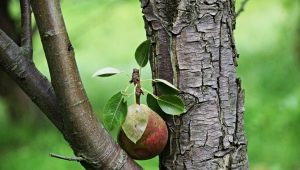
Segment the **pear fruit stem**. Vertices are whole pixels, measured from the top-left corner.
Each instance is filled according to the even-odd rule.
[[[134,68],[132,74],[132,80],[131,78],[130,83],[133,83],[135,87],[135,98],[136,104],[140,105],[140,98],[141,94],[144,94],[142,88],[141,89],[140,73],[139,69]]]

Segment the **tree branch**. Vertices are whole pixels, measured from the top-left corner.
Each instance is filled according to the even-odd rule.
[[[51,84],[50,83],[45,76],[40,73],[30,59],[25,56],[25,52],[11,39],[0,29],[0,66],[22,89],[37,105],[46,115],[61,132],[63,130],[63,126],[61,117],[61,113],[57,104],[58,103]]]
[[[140,167],[131,159],[127,155],[115,142],[100,123],[98,122],[85,93],[77,68],[74,52],[66,30],[60,7],[60,0],[32,0],[31,3],[41,38],[48,63],[52,82],[58,102],[63,112],[62,117],[64,124],[64,135],[74,151],[76,156],[86,158],[80,163],[87,169],[95,170],[98,169],[140,169]]]
[[[59,58],[58,72],[65,76],[58,77],[59,82],[54,79],[54,83],[64,82],[63,88],[72,90],[63,91],[62,89],[57,92],[62,97],[58,100],[49,81],[38,71],[30,59],[26,57],[26,51],[20,47],[1,30],[0,31],[0,65],[3,70],[8,73],[40,108],[63,134],[67,141],[70,143],[76,154],[87,159],[81,162],[86,169],[97,169],[101,168],[114,169],[140,169],[140,166],[135,163],[113,140],[104,129],[97,121],[88,102],[79,77],[72,47],[68,40],[61,14],[58,1],[44,2],[35,2],[37,7],[42,7],[36,11],[42,10],[44,15],[41,15],[37,22],[43,26],[40,32],[44,44],[47,40],[51,42],[48,47],[44,45],[46,53],[49,59],[49,52],[53,52],[55,57]],[[47,19],[44,20],[43,17],[49,17],[50,20],[57,20],[62,29],[56,30],[57,25],[53,25],[54,27],[48,29],[48,25],[44,27],[42,22],[49,23]],[[71,67],[65,66],[68,61],[64,62],[66,58],[71,58]],[[75,75],[68,77],[70,73],[75,70]],[[66,97],[68,101],[63,101]],[[68,126],[65,130],[64,125]],[[75,92],[74,98],[72,93]],[[58,54],[55,52],[63,52]],[[65,81],[63,77],[67,77]],[[60,107],[57,103],[61,103]],[[64,109],[62,112],[60,108]],[[60,45],[66,45],[61,47]],[[79,92],[75,89],[79,89]],[[59,11],[59,13],[54,13]]]
[[[22,30],[21,35],[21,47],[23,47],[28,53],[28,57],[31,58],[32,58],[32,36],[31,19],[31,13],[30,4],[29,0],[20,0],[21,14],[21,26]]]
[[[244,11],[245,7],[248,2],[248,0],[243,0],[243,1],[239,9],[236,13],[236,17],[237,17]]]

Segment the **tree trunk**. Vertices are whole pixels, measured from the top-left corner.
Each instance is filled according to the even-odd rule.
[[[238,56],[235,47],[233,32],[235,25],[235,0],[195,0],[191,1],[169,0],[142,0],[142,5],[147,36],[151,39],[153,48],[152,53],[151,65],[154,78],[160,78],[165,79],[179,87],[182,92],[180,94],[186,105],[186,112],[182,116],[168,117],[166,119],[170,133],[168,145],[160,156],[160,169],[248,169],[247,148],[247,142],[244,134],[243,123],[244,101],[244,92],[240,86],[240,81],[236,76],[236,59]]]

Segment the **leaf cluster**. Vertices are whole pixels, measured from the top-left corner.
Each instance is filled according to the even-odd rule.
[[[141,127],[146,127],[148,118],[143,115],[139,115],[142,117],[138,120],[131,120],[132,115],[127,115],[128,111],[127,100],[130,95],[127,95],[128,87],[124,90],[118,92],[109,99],[104,108],[103,115],[105,127],[112,131],[121,127],[124,131],[128,131],[128,129],[132,129],[130,126],[134,124],[137,125],[137,124]],[[160,91],[161,95],[159,97],[146,89],[142,88],[143,91],[147,93],[147,99],[146,99],[148,107],[160,115],[164,114],[173,115],[177,116],[185,112],[184,105],[183,101],[178,97],[179,89],[169,82],[165,80],[161,79],[151,79],[153,85]],[[146,40],[140,44],[137,48],[135,52],[135,59],[140,68],[141,69],[147,65],[150,56],[151,48],[151,44],[150,40]],[[107,67],[100,69],[93,74],[93,77],[107,77],[115,75],[122,73],[121,71],[115,68],[111,67]],[[132,132],[126,134],[128,138],[135,142],[139,139],[146,128],[138,129],[138,133]]]

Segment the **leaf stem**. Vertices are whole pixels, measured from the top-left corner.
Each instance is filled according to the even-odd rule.
[[[156,99],[159,99],[159,97],[155,95],[151,92],[148,90],[144,88],[142,88],[142,90],[151,95]]]
[[[140,66],[139,71],[140,71],[139,74],[141,78],[142,71],[142,67]]]
[[[130,88],[131,84],[128,84],[125,89],[124,92],[126,93],[129,88]]]
[[[134,94],[134,92],[130,93],[127,93],[123,91],[121,91],[121,93],[124,97],[126,97],[124,96],[129,97]]]

